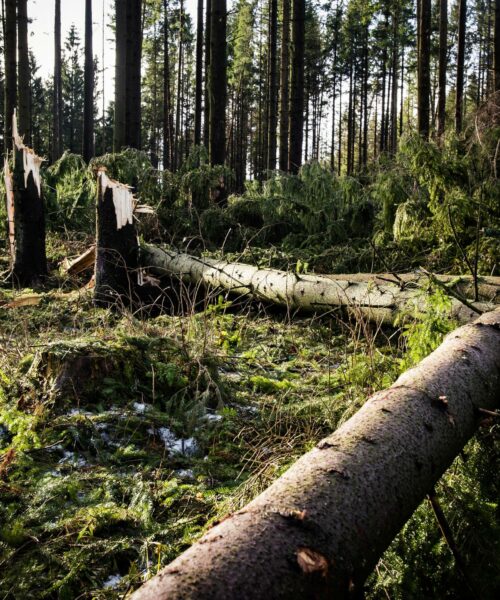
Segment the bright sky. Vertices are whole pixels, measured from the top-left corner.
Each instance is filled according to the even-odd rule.
[[[50,77],[53,71],[54,53],[54,42],[53,38],[54,24],[54,0],[28,0],[28,13],[31,20],[29,44],[35,55],[42,77]],[[112,32],[107,25],[110,21],[110,16],[114,9],[114,0],[93,0],[93,33],[94,55],[98,56],[100,66],[102,70],[103,50],[104,41],[104,65],[106,73],[111,76],[106,78],[105,94],[106,104],[112,98],[114,81],[114,41]],[[63,43],[72,24],[78,29],[83,46],[85,15],[85,0],[61,0],[62,37]],[[185,4],[189,12],[194,16],[195,12],[196,0],[186,0]],[[102,73],[99,78],[99,88],[102,89]],[[102,97],[100,102],[102,106]]]

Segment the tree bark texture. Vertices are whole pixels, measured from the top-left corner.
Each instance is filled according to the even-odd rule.
[[[305,0],[292,0],[292,62],[290,92],[289,137],[289,149],[288,170],[293,173],[298,173],[302,163],[302,159],[304,118],[304,71],[305,49]]]
[[[84,91],[84,112],[83,135],[83,158],[88,164],[94,155],[94,68],[93,45],[92,16],[92,0],[86,0],[85,17],[85,60]]]
[[[115,39],[116,43],[115,56],[115,92],[114,115],[113,148],[115,152],[120,152],[125,145],[126,133],[126,67],[127,45],[126,35],[127,25],[127,15],[126,0],[115,0],[115,28],[116,34]]]
[[[184,280],[203,284],[210,287],[221,288],[235,295],[243,296],[248,295],[256,299],[290,308],[321,312],[328,312],[339,307],[345,307],[372,320],[392,324],[396,315],[401,311],[414,307],[425,311],[425,299],[419,289],[407,289],[401,290],[399,285],[386,282],[378,283],[374,281],[362,282],[343,279],[334,280],[327,276],[307,274],[299,274],[271,269],[262,269],[249,265],[195,257],[154,246],[144,245],[141,250],[142,266],[151,269],[158,274],[167,274],[180,276]],[[464,323],[478,316],[475,312],[457,300],[452,300],[452,315]],[[491,310],[492,305],[478,303],[474,305],[480,310]]]
[[[125,118],[126,125],[125,140],[125,145],[132,148],[141,149],[141,71],[142,49],[142,0],[127,0],[127,15],[126,24],[127,28],[126,39],[126,73],[125,96],[126,105]]]
[[[19,102],[18,119],[19,133],[27,145],[31,145],[31,130],[30,126],[31,114],[30,101],[31,97],[30,86],[30,70],[29,59],[28,36],[28,23],[27,0],[19,0],[17,20],[18,24],[18,96]]]
[[[197,9],[197,26],[196,49],[196,69],[195,92],[195,109],[194,132],[194,142],[195,146],[199,146],[201,143],[202,107],[203,87],[203,26],[204,0],[198,0]]]
[[[61,0],[55,0],[54,44],[54,73],[53,94],[52,153],[52,163],[59,159],[63,152],[62,128],[63,114],[62,77],[61,35]]]
[[[494,21],[494,55],[493,59],[494,65],[494,91],[496,92],[500,91],[500,0],[495,0]]]
[[[391,541],[474,433],[480,419],[479,409],[497,409],[500,399],[500,308],[448,335],[441,346],[414,368],[401,375],[392,387],[373,395],[352,418],[300,459],[269,488],[244,508],[224,520],[132,596],[132,600],[219,599],[227,598],[256,599],[351,598],[361,596],[364,582]]]
[[[16,107],[17,87],[17,83],[16,32],[16,0],[6,0],[5,5],[5,38],[4,43],[5,65],[5,81],[4,104],[4,121],[5,125],[4,140],[4,149],[5,153],[13,149],[12,128],[12,123],[14,112]]]
[[[445,129],[446,107],[446,77],[448,53],[448,4],[447,0],[440,0],[439,31],[439,71],[438,94],[437,134],[440,139],[444,134]]]
[[[457,134],[461,132],[463,124],[463,102],[464,80],[465,54],[465,44],[467,5],[466,0],[459,0],[459,11],[458,20],[459,18],[458,35],[457,64],[456,77],[456,91],[455,114],[455,125]]]
[[[282,29],[280,77],[280,100],[279,155],[279,166],[280,170],[286,172],[288,169],[288,153],[289,131],[289,100],[290,54],[290,0],[282,0]]]
[[[226,39],[227,11],[226,0],[211,0],[210,66],[209,92],[210,108],[209,151],[211,165],[222,165],[225,161],[225,148],[226,140],[225,136],[226,120],[227,88],[227,43]]]
[[[267,152],[267,168],[270,172],[276,169],[277,131],[278,91],[277,62],[277,38],[278,4],[278,0],[270,0],[269,11],[269,93],[268,124],[267,141],[268,145]]]
[[[418,130],[421,136],[427,139],[429,135],[430,119],[430,48],[431,26],[431,0],[418,0],[420,8],[419,13],[418,36]]]
[[[12,125],[15,157],[15,165],[12,185],[6,185],[12,190],[11,201],[14,205],[10,207],[9,213],[10,229],[13,221],[14,241],[14,250],[12,274],[14,282],[19,285],[31,287],[39,284],[47,274],[47,268],[45,238],[45,213],[41,182],[40,169],[42,159],[24,144],[17,130],[16,116],[14,116]]]
[[[126,186],[109,179],[104,170],[100,170],[98,177],[97,222],[94,302],[99,306],[129,305],[133,294],[137,265],[138,246],[137,237],[133,220],[133,214],[135,202],[131,190]]]

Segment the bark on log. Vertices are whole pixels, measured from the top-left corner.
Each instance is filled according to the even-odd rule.
[[[425,298],[420,289],[400,289],[399,285],[384,281],[354,281],[348,278],[334,279],[328,276],[308,274],[299,274],[271,269],[264,269],[240,263],[230,263],[220,260],[199,258],[150,245],[143,245],[141,249],[142,266],[158,274],[178,275],[184,280],[222,289],[238,295],[248,295],[261,300],[295,309],[301,309],[319,312],[327,312],[341,306],[362,314],[372,320],[392,324],[397,314],[401,311],[415,307],[424,312],[426,307]],[[452,316],[462,322],[468,322],[477,317],[477,313],[457,300],[452,298]],[[495,307],[491,304],[470,302],[479,312],[487,312]]]
[[[118,302],[129,305],[133,294],[134,285],[137,275],[134,271],[138,265],[138,248],[137,237],[133,220],[133,214],[135,202],[133,195],[129,187],[110,179],[103,168],[98,173],[97,223],[94,302],[99,306],[112,306]]]
[[[439,348],[417,366],[403,374],[392,387],[371,397],[357,414],[303,457],[262,494],[244,508],[223,521],[132,596],[133,600],[217,599],[238,598],[243,600],[262,599],[347,598],[360,591],[366,578],[388,545],[473,434],[479,421],[479,409],[490,409],[500,406],[500,312],[499,308],[450,334]]]

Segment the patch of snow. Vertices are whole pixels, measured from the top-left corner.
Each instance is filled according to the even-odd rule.
[[[158,434],[167,449],[174,453],[178,453],[188,455],[194,454],[198,448],[196,440],[193,438],[178,438],[168,427],[162,427],[157,430],[149,427],[148,432],[152,435]]]
[[[209,413],[205,415],[205,418],[209,421],[217,422],[223,419],[223,415],[217,414],[218,413],[212,414]]]
[[[88,465],[87,461],[82,457],[77,455],[73,452],[64,450],[63,457],[59,460],[59,464],[70,464],[77,467],[83,467]]]
[[[74,408],[67,412],[68,416],[93,416],[93,413],[78,408]]]
[[[103,584],[103,588],[106,589],[113,589],[117,587],[118,587],[121,582],[122,578],[123,579],[121,575],[117,574],[116,575],[112,575],[108,577],[108,578]]]
[[[192,469],[181,469],[176,471],[175,470],[176,475],[181,478],[186,478],[193,479],[194,477],[194,473]]]
[[[143,414],[145,413],[147,408],[145,403],[134,402],[133,405],[134,411],[138,414]]]

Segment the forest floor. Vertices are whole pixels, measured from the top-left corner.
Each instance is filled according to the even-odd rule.
[[[8,304],[20,295],[4,289],[0,291],[0,463],[0,599],[46,598],[81,599],[121,598],[176,557],[218,519],[240,507],[270,484],[298,457],[354,413],[372,392],[390,384],[405,367],[401,330],[380,328],[361,320],[344,321],[339,314],[321,318],[287,314],[250,303],[234,305],[223,296],[214,296],[204,309],[179,315],[143,316],[124,311],[95,308],[84,281],[53,276],[52,289],[37,306]],[[498,476],[478,477],[486,470],[500,466],[498,431],[490,426],[468,447],[469,461],[459,458],[437,489],[453,512],[466,555],[475,552],[475,574],[498,561]],[[451,594],[462,585],[449,551],[425,502],[381,561],[369,585],[369,598],[459,597],[450,595],[433,596],[431,592],[448,586]],[[51,250],[54,262],[76,248],[61,244]]]

